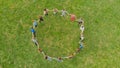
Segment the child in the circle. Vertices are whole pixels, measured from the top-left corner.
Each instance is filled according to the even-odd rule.
[[[39,52],[43,52],[41,48],[38,49]]]
[[[48,9],[45,8],[43,14],[45,15],[43,16],[48,16]]]
[[[54,9],[53,10],[53,14],[57,14],[58,13],[58,9],[56,8]]]
[[[82,34],[84,31],[84,25],[81,25],[80,29]]]
[[[60,12],[62,12],[61,16],[66,16],[67,13],[68,15],[68,12],[64,9]]]
[[[32,37],[36,37],[36,34],[34,29],[32,28],[34,27],[31,27]]]
[[[39,16],[39,22],[42,23],[40,22],[44,21],[43,17],[41,16]]]
[[[83,44],[81,42],[79,48],[82,49],[83,48]]]
[[[84,25],[84,20],[81,19],[83,18],[78,18],[80,19],[76,20],[78,23],[78,25],[82,25],[80,24]]]
[[[34,43],[37,47],[39,45],[36,39],[34,38],[36,37],[32,37],[33,44]]]
[[[74,14],[70,14],[70,19],[72,22],[75,21],[76,17]]]
[[[33,20],[33,28],[36,28],[37,26],[37,21],[35,20]]]

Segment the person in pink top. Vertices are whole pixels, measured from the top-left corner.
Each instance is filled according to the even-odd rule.
[[[70,19],[72,22],[76,20],[76,16],[74,14],[70,14]]]

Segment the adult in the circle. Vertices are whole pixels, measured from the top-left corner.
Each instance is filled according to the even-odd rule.
[[[72,14],[70,14],[70,19],[72,22],[76,20],[76,15]]]
[[[80,28],[82,34],[84,31],[84,25],[81,25]]]
[[[48,9],[45,8],[43,14],[45,15],[43,16],[48,16]]]
[[[78,25],[82,25],[80,24],[84,25],[84,20],[82,18],[78,18],[80,19],[76,20],[78,23]]]
[[[33,20],[33,28],[36,28],[37,26],[37,21],[35,20]]]
[[[61,16],[65,16],[69,13],[64,9],[60,12],[62,12]]]
[[[43,17],[41,16],[39,16],[39,22],[42,23],[40,22],[44,21]]]
[[[36,39],[34,38],[36,37],[32,37],[32,39],[33,43],[37,46],[39,46],[39,45]]]
[[[34,27],[31,27],[32,37],[36,37],[36,33],[34,29],[32,28]]]
[[[58,9],[56,7],[54,10],[53,8],[53,13],[54,15],[58,13]]]

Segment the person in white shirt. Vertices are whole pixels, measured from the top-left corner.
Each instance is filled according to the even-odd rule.
[[[80,29],[82,34],[84,31],[84,25],[81,25]]]
[[[33,43],[37,46],[39,45],[37,41],[33,36],[32,39]]]
[[[61,16],[66,16],[67,13],[68,15],[68,12],[64,9],[60,12],[62,12]]]

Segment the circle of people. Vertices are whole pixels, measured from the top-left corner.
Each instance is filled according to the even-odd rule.
[[[69,59],[73,58],[76,54],[80,52],[80,51],[83,47],[83,43],[84,37],[83,32],[84,34],[84,22],[82,18],[77,19],[76,17],[77,16],[73,14],[69,14],[65,9],[61,10],[59,10],[56,8],[52,10],[47,9],[45,8],[43,12],[43,15],[41,16],[39,16],[38,20],[33,20],[32,23],[33,21],[33,26],[31,28],[32,37],[32,41],[38,48],[38,52],[43,54],[44,58],[45,59],[50,61],[55,60],[60,61],[58,62],[63,62],[64,59]],[[38,46],[40,46],[36,38],[36,33],[35,29],[38,25],[38,22],[41,23],[45,22],[44,21],[44,16],[48,16],[49,15],[49,11],[52,11],[54,15],[58,14],[60,12],[62,17],[64,17],[68,15],[70,16],[70,21],[75,22],[77,22],[79,27],[80,27],[80,32],[81,30],[80,35],[80,37],[79,46],[74,53],[71,54],[67,56],[61,57],[53,57],[46,55],[46,53]]]

